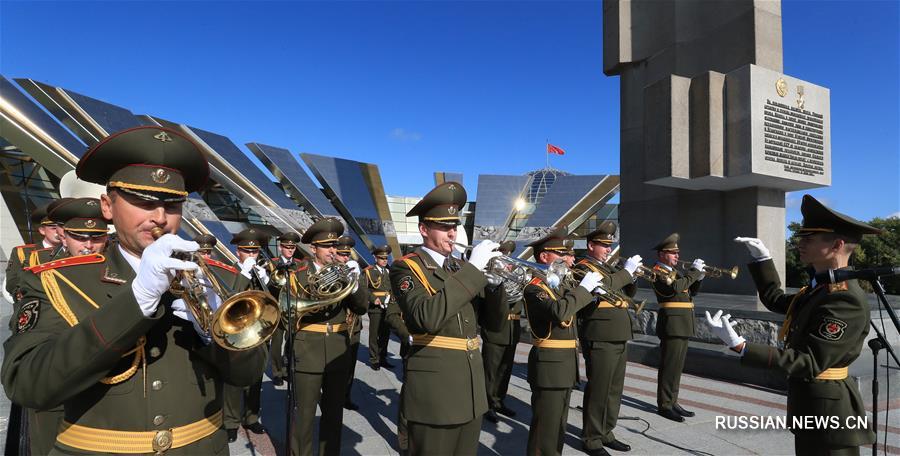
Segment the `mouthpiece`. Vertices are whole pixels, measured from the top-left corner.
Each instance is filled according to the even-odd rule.
[[[159,239],[163,234],[164,236],[165,232],[162,228],[157,226],[152,229],[151,230],[151,235],[152,235],[154,239]]]

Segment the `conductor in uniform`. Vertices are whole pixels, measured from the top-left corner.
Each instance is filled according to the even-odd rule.
[[[659,415],[677,422],[683,422],[685,417],[694,417],[694,412],[686,410],[677,402],[681,377],[688,349],[688,341],[695,333],[693,296],[698,293],[703,278],[705,265],[703,260],[699,259],[693,261],[691,268],[683,273],[676,268],[679,264],[680,252],[678,244],[680,237],[678,233],[673,233],[654,247],[657,252],[657,262],[653,269],[657,274],[657,280],[651,284],[659,305],[659,314],[655,331],[660,339],[660,366],[658,372],[657,403]],[[666,283],[665,276],[672,277],[671,283]]]
[[[585,360],[588,381],[585,389],[583,413],[582,439],[584,450],[591,455],[608,455],[604,447],[619,451],[630,451],[630,446],[618,440],[613,432],[616,426],[625,379],[627,341],[632,339],[632,323],[628,310],[629,302],[625,301],[614,304],[596,297],[592,304],[581,310],[578,315],[580,323],[578,331]],[[587,256],[576,264],[575,269],[600,273],[607,289],[629,297],[635,296],[636,291],[633,274],[641,264],[641,257],[636,255],[626,260],[622,268],[607,263],[616,237],[617,225],[611,221],[603,221],[597,229],[586,236]]]
[[[489,421],[493,423],[499,422],[498,413],[512,418],[517,414],[504,404],[513,367],[516,348],[521,335],[521,313],[524,306],[524,295],[512,296],[507,295],[508,311],[506,319],[501,325],[499,331],[492,331],[486,327],[481,327],[481,334],[483,343],[482,354],[484,360],[485,382],[489,410],[484,416]],[[506,241],[500,244],[498,251],[503,255],[510,255],[515,249],[515,241]]]
[[[88,255],[36,271],[22,299],[15,332],[5,343],[1,380],[8,396],[24,406],[41,409],[64,405],[64,417],[52,453],[115,453],[228,454],[227,439],[222,423],[222,382],[249,386],[260,374],[267,360],[265,347],[233,352],[208,341],[191,320],[168,289],[178,270],[197,270],[197,264],[171,257],[174,251],[196,251],[198,244],[177,237],[182,207],[188,193],[202,189],[209,175],[206,158],[195,143],[177,131],[154,126],[134,128],[113,134],[88,149],[75,169],[80,179],[105,185],[108,193],[101,195],[101,211],[117,228],[118,244],[101,255]],[[206,297],[215,305],[221,299],[210,292]],[[166,233],[156,239],[159,229]]]
[[[735,331],[729,315],[722,316],[721,310],[711,317],[707,311],[706,318],[714,333],[730,348],[741,355],[741,364],[780,372],[788,377],[787,410],[788,418],[809,416],[836,417],[841,425],[838,429],[793,429],[796,455],[859,455],[861,445],[870,445],[876,441],[870,421],[865,429],[853,425],[858,418],[867,417],[867,412],[856,382],[848,376],[848,368],[859,356],[869,331],[870,312],[866,294],[855,279],[835,283],[829,278],[831,271],[851,270],[850,258],[864,235],[881,234],[880,230],[827,207],[810,195],[804,195],[801,206],[803,221],[797,245],[800,261],[816,270],[812,282],[795,293],[786,293],[782,288],[774,262],[768,249],[760,239],[739,237],[735,241],[745,244],[753,260],[748,266],[762,302],[768,310],[786,315],[779,336],[784,348],[748,342]]]
[[[466,192],[460,183],[450,181],[436,186],[407,213],[407,217],[418,216],[423,245],[393,263],[390,274],[391,286],[413,340],[407,365],[405,381],[401,393],[402,415],[407,421],[409,455],[476,454],[483,413],[488,410],[485,390],[483,364],[477,336],[477,323],[496,331],[508,312],[503,289],[498,282],[491,287],[484,272],[490,259],[499,255],[497,242],[484,241],[474,248],[468,261],[464,262],[451,256],[460,222],[459,212],[466,203]]]
[[[530,425],[526,453],[530,455],[560,455],[563,447],[571,390],[576,380],[578,368],[574,319],[577,312],[592,302],[592,293],[602,285],[600,273],[588,271],[578,284],[566,283],[565,278],[554,274],[546,274],[542,277],[536,277],[524,288],[525,310],[531,330],[532,344],[528,360],[528,381],[532,391],[531,404],[533,413]],[[556,230],[530,244],[539,263],[549,266],[555,262],[566,263],[562,255],[568,251],[565,232]]]

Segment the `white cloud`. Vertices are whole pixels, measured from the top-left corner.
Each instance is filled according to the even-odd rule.
[[[422,139],[422,134],[418,132],[410,131],[403,128],[394,128],[390,133],[390,137],[396,140],[403,142],[413,142],[418,141]]]
[[[887,218],[900,218],[900,211],[896,212],[887,216]]]

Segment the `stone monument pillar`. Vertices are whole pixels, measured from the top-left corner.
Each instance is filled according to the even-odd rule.
[[[707,279],[703,291],[755,295],[755,289],[743,265],[749,258],[744,247],[731,241],[736,235],[760,237],[770,249],[784,280],[785,192],[830,185],[830,102],[828,89],[782,74],[781,2],[769,0],[684,0],[676,1],[633,0],[603,1],[604,74],[620,76],[621,203],[619,209],[623,255],[642,254],[647,264],[656,261],[652,246],[671,232],[680,231],[682,260],[702,258],[710,265],[725,267],[741,265],[739,279]]]

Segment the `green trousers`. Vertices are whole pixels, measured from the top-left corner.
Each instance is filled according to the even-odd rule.
[[[582,341],[582,348],[586,360],[587,374],[587,383],[583,403],[583,420],[582,437],[584,448],[589,450],[602,448],[604,443],[608,443],[616,440],[613,431],[616,426],[624,387],[626,360],[626,342],[614,342]]]
[[[516,347],[516,345],[499,345],[486,342],[481,346],[485,377],[485,384],[487,396],[488,407],[495,410],[501,407],[508,391],[508,387],[512,371]]]
[[[457,425],[433,425],[408,421],[407,425],[408,439],[408,452],[409,456],[477,455],[482,419],[480,415],[471,421]]]
[[[571,392],[571,388],[549,389],[539,388],[532,386],[531,404],[532,408],[532,417],[529,431],[526,454],[530,456],[541,456],[560,455],[563,447]]]
[[[259,421],[261,389],[262,377],[259,380],[249,387],[238,387],[227,384],[223,384],[223,421],[225,429],[236,429],[242,424],[247,426]]]
[[[323,373],[294,372],[295,391],[294,396],[297,413],[292,432],[292,455],[297,456],[313,456],[313,442],[318,441],[318,456],[341,455],[341,438],[343,423],[343,408],[346,398],[346,390],[351,373],[348,352],[342,357],[328,364]],[[314,429],[317,405],[321,410],[318,440],[314,439]]]
[[[688,338],[676,337],[664,337],[660,339],[660,350],[661,356],[658,374],[657,405],[660,410],[668,410],[673,408],[677,401],[678,397],[680,381],[688,349]]]

